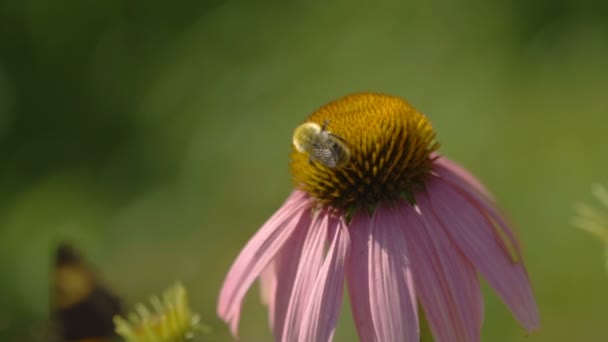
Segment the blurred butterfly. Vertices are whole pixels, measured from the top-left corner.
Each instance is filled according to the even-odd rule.
[[[58,333],[62,341],[94,342],[110,341],[115,335],[112,317],[122,312],[120,299],[107,288],[102,285],[95,273],[81,258],[73,248],[65,243],[57,247],[52,274],[51,303],[52,317],[57,327]]]

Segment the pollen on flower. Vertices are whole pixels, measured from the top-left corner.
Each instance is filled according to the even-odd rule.
[[[290,158],[290,167],[295,187],[307,192],[321,204],[326,204],[338,208],[368,207],[377,205],[380,201],[404,198],[410,199],[412,191],[421,186],[431,167],[431,153],[438,149],[439,145],[435,140],[435,133],[429,120],[401,98],[373,93],[361,93],[348,96],[330,103],[310,115],[306,121],[316,123],[341,140],[349,147],[350,157],[347,164],[339,168],[333,168],[323,164],[311,162],[310,156],[292,146]]]
[[[189,307],[187,293],[184,287],[180,284],[176,284],[163,294],[162,300],[155,296],[150,299],[153,310],[140,303],[135,306],[135,312],[130,314],[127,320],[119,316],[114,317],[115,328],[116,332],[128,342],[179,342],[191,339],[196,331],[201,329],[198,315],[192,314]]]

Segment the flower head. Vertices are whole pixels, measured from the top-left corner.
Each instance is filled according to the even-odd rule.
[[[606,249],[606,268],[608,268],[608,216],[600,210],[586,204],[579,204],[577,207],[577,215],[574,219],[574,224],[578,227],[586,231],[600,240],[604,245]],[[608,192],[602,185],[595,185],[592,189],[594,196],[600,201],[602,205],[608,208]]]
[[[345,279],[360,341],[419,341],[418,302],[423,309],[435,339],[443,341],[478,341],[484,314],[482,293],[477,277],[478,271],[496,291],[526,330],[536,330],[539,325],[537,308],[515,235],[490,194],[475,178],[460,166],[438,154],[434,131],[428,119],[400,98],[379,94],[363,93],[349,96],[328,104],[311,115],[303,125],[315,124],[320,127],[308,131],[322,136],[306,134],[302,137],[294,137],[297,143],[292,149],[290,168],[293,176],[295,189],[284,204],[262,227],[243,249],[228,274],[219,297],[218,313],[236,335],[244,295],[257,277],[261,280],[262,300],[268,307],[270,324],[277,341],[327,341],[332,339],[341,304]]]
[[[162,300],[155,296],[151,298],[150,303],[155,310],[151,311],[141,303],[135,306],[136,313],[130,313],[128,321],[119,316],[114,317],[116,333],[123,337],[127,342],[178,342],[185,341],[192,338],[195,332],[201,328],[198,315],[192,314],[189,307],[187,293],[184,287],[180,284],[176,284],[164,293]]]

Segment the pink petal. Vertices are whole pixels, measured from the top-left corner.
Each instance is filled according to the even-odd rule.
[[[486,200],[494,201],[494,197],[479,180],[463,167],[457,163],[434,152],[433,157],[435,157],[433,163],[434,165],[433,170],[439,173],[448,180],[457,183],[461,183],[467,188],[480,194],[485,197]]]
[[[382,205],[376,209],[371,222],[371,235],[369,259],[369,282],[371,315],[378,341],[419,341],[419,330],[416,298],[404,233],[405,222],[399,222],[394,209],[387,206]]]
[[[297,341],[302,324],[306,308],[310,299],[314,284],[320,271],[323,260],[323,251],[327,235],[328,224],[336,224],[324,210],[317,213],[305,238],[302,254],[298,265],[294,283],[284,321],[281,341]]]
[[[283,205],[263,226],[251,239],[246,245],[233,264],[225,280],[220,293],[217,311],[219,316],[230,324],[232,334],[236,336],[242,301],[246,292],[253,282],[270,262],[296,229],[308,229],[305,225],[306,220],[302,220],[303,214],[308,214],[310,205],[307,195],[301,191],[294,191]]]
[[[467,342],[480,340],[480,333],[483,320],[483,299],[475,269],[462,253],[453,246],[439,224],[433,216],[425,215],[420,216],[410,204],[403,201],[400,205],[401,221],[407,222],[406,235],[408,239],[408,249],[412,264],[417,291],[427,319],[436,341],[460,341]]]
[[[277,281],[276,266],[274,262],[271,262],[262,272],[259,277],[260,281],[260,295],[262,303],[268,307],[269,315],[269,320],[270,326],[272,329],[274,322],[274,306],[277,287]]]
[[[272,326],[275,340],[279,341],[282,336],[286,316],[294,285],[297,272],[307,234],[311,231],[308,229],[300,229],[294,233],[290,239],[285,245],[275,259],[277,278],[277,289],[275,293],[274,305],[269,308],[272,312],[273,322]],[[310,227],[312,220],[311,215],[304,215],[307,222],[302,224]]]
[[[526,271],[522,263],[512,263],[509,255],[504,250],[494,233],[491,221],[482,213],[478,207],[470,203],[468,198],[447,182],[441,179],[430,177],[426,184],[428,195],[422,194],[416,197],[423,215],[435,215],[446,233],[448,233],[451,239],[463,253],[476,267],[500,296],[522,325],[529,331],[536,330],[539,326],[539,320],[538,311]]]
[[[316,341],[320,342],[329,341],[332,339],[341,306],[343,295],[345,264],[346,259],[350,249],[350,240],[347,227],[342,220],[336,230],[334,237],[322,267],[318,275],[310,295],[310,299],[307,306],[299,336],[299,341],[303,342]]]
[[[371,217],[367,212],[359,211],[353,217],[350,223],[351,251],[347,265],[347,275],[349,294],[355,324],[361,342],[373,342],[377,340],[372,319],[370,304],[369,281],[369,246],[371,243]]]
[[[308,229],[300,229],[295,231],[276,256],[274,260],[267,266],[260,276],[260,289],[263,303],[268,306],[270,326],[276,336],[281,337],[285,317],[303,246]],[[311,215],[303,215],[302,218],[301,226],[309,227],[312,220]]]
[[[506,251],[511,255],[513,262],[517,262],[522,258],[521,251],[517,238],[504,214],[495,206],[495,202],[491,195],[480,183],[475,183],[476,179],[459,165],[445,158],[441,158],[436,160],[434,167],[434,171],[444,180],[460,190],[460,192],[465,193],[470,202],[482,211],[494,222],[493,227],[497,235],[498,240]]]

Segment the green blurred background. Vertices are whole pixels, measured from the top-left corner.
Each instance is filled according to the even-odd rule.
[[[189,289],[193,308],[213,330],[209,341],[230,341],[227,329],[215,316],[216,299],[223,277],[243,244],[280,205],[291,188],[287,161],[292,129],[317,107],[354,91],[371,90],[403,96],[432,119],[445,154],[467,166],[490,187],[517,223],[542,316],[542,331],[527,336],[488,287],[483,341],[608,341],[608,282],[601,244],[570,225],[574,202],[591,200],[590,183],[608,183],[607,133],[608,119],[608,2],[574,0],[425,2],[381,1],[186,1],[0,0],[0,275],[0,341],[31,341],[48,319],[50,257],[59,240],[70,239],[100,271],[102,279],[131,303],[149,298],[179,278]],[[241,341],[270,341],[265,314],[254,287],[246,302],[241,325]],[[357,338],[346,305],[334,340],[351,342]]]

